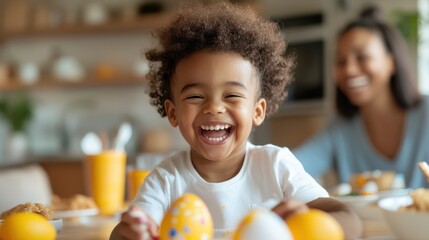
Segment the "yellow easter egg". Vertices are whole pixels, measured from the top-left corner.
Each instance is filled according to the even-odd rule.
[[[345,238],[343,230],[341,226],[336,219],[327,213],[323,211],[316,209],[309,209],[309,211],[297,213],[293,215],[286,219],[286,223],[288,226],[293,236],[294,240],[305,240],[309,239],[316,240],[344,240]]]
[[[197,196],[193,194],[187,193],[175,201],[165,215],[162,221],[160,229],[160,240],[183,240],[181,239],[190,240],[209,240],[213,239],[213,222],[209,211],[205,203]]]
[[[19,212],[20,213],[15,213],[7,217],[4,221],[1,226],[1,235],[0,239],[9,240],[55,240],[56,236],[56,231],[54,227],[46,218],[41,215],[35,213]]]

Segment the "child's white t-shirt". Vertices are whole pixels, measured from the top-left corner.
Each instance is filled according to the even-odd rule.
[[[185,193],[193,193],[200,197],[207,205],[211,214],[215,228],[215,237],[224,237],[234,230],[250,209],[258,207],[272,208],[285,198],[293,198],[306,203],[320,197],[328,197],[328,193],[304,170],[301,164],[287,148],[283,148],[272,145],[258,146],[248,143],[245,159],[241,171],[234,177],[224,182],[218,183],[206,182],[197,172],[192,164],[189,151],[180,152],[165,160],[158,165],[145,180],[133,202],[139,206],[160,225],[164,214],[172,203]]]

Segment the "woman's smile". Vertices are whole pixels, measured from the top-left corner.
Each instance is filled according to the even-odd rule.
[[[354,88],[358,88],[363,87],[369,85],[370,81],[368,77],[366,76],[359,76],[347,80],[347,87],[354,89]]]

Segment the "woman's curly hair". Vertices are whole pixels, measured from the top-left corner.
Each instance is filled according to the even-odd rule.
[[[159,48],[151,49],[145,54],[150,63],[150,71],[148,75],[150,103],[155,106],[162,117],[167,116],[164,107],[164,102],[171,97],[171,81],[177,64],[183,59],[195,52],[206,49],[219,52],[234,52],[239,54],[245,59],[251,62],[256,69],[260,78],[260,97],[265,98],[267,102],[267,115],[273,114],[284,100],[287,95],[286,87],[291,80],[294,63],[294,59],[283,57],[287,46],[277,24],[259,16],[251,8],[241,8],[226,2],[221,2],[209,6],[200,4],[181,9],[167,27],[158,30],[154,35],[160,42]]]

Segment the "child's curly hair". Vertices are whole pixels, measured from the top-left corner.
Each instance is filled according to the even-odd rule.
[[[286,46],[283,36],[279,29],[278,25],[257,15],[253,10],[240,8],[226,2],[220,2],[209,6],[195,5],[181,10],[167,27],[161,29],[154,35],[159,38],[161,46],[147,52],[146,57],[150,62],[150,73],[148,74],[150,103],[155,106],[162,117],[167,116],[164,107],[164,102],[171,98],[170,85],[177,64],[183,59],[195,52],[205,49],[223,52],[234,52],[239,54],[254,65],[260,77],[260,97],[265,98],[267,102],[267,115],[273,114],[284,100],[287,95],[285,88],[291,80],[294,63],[293,59],[284,57]]]

